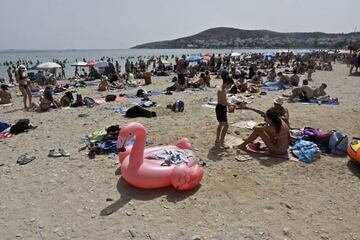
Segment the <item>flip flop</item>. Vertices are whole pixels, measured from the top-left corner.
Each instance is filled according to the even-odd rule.
[[[19,165],[23,165],[27,164],[36,159],[36,157],[34,156],[28,158],[26,155],[27,154],[25,154],[21,155],[18,159],[17,162]]]

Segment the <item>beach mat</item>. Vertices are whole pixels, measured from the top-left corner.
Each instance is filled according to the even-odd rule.
[[[13,105],[13,103],[10,103],[6,104],[0,104],[0,107],[8,107]]]
[[[0,139],[4,139],[13,137],[16,135],[9,132],[5,132],[7,133],[0,133]]]
[[[339,101],[335,101],[331,100],[327,101],[323,101],[319,104],[318,100],[316,99],[310,99],[309,102],[303,102],[299,101],[304,105],[331,105],[335,106],[340,105]]]
[[[251,120],[249,121],[243,121],[237,122],[231,125],[232,126],[238,128],[247,129],[251,130],[256,126],[257,122]]]
[[[289,147],[287,152],[281,155],[271,153],[266,147],[265,143],[260,140],[256,140],[255,142],[259,142],[260,146],[258,150],[252,149],[249,145],[249,143],[246,147],[246,148],[245,152],[251,155],[259,157],[268,157],[282,159],[294,161],[299,162],[296,158],[292,156],[291,152],[290,147]],[[233,146],[240,145],[244,141],[240,138],[239,138],[231,136],[227,137],[225,137],[229,139],[225,141],[226,145],[233,147]]]

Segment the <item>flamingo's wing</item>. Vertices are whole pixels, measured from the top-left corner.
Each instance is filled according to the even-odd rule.
[[[199,164],[194,164],[191,166],[187,164],[180,164],[182,165],[178,165],[172,170],[171,175],[171,182],[174,188],[175,188],[182,191],[189,190],[197,186],[201,180],[203,176],[204,172],[203,168],[198,165]]]

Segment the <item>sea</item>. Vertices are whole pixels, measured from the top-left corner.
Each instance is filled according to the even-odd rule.
[[[103,57],[107,59],[108,57],[113,59],[115,64],[116,59],[119,63],[123,73],[126,58],[130,58],[130,61],[137,61],[138,58],[147,59],[153,56],[157,57],[160,56],[168,57],[168,62],[174,62],[175,56],[190,55],[195,55],[208,53],[221,54],[234,52],[243,53],[253,53],[272,52],[283,51],[280,49],[105,49],[107,50],[102,49],[82,50],[73,49],[71,50],[0,50],[0,78],[8,79],[7,72],[6,73],[7,67],[2,64],[6,61],[11,61],[15,62],[18,60],[30,60],[35,64],[38,59],[41,62],[51,62],[54,60],[61,60],[59,61],[67,60],[68,63],[65,66],[66,77],[73,77],[75,68],[70,65],[77,61],[83,61],[84,58],[87,61],[94,60],[98,60]],[[298,49],[293,51],[300,51]]]

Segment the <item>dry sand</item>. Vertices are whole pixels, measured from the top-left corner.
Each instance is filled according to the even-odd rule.
[[[11,122],[21,118],[29,118],[38,128],[10,139],[0,140],[0,176],[1,182],[0,195],[0,239],[199,239],[259,239],[360,239],[360,167],[350,162],[348,158],[324,156],[318,161],[310,165],[295,162],[253,158],[245,162],[235,161],[236,153],[232,150],[220,151],[213,148],[217,123],[213,109],[201,107],[203,103],[216,96],[215,89],[206,92],[176,93],[171,96],[153,97],[162,106],[155,108],[158,117],[153,119],[137,118],[148,129],[148,139],[155,144],[171,144],[183,137],[189,137],[197,154],[206,164],[206,172],[200,187],[188,192],[179,192],[172,189],[144,190],[134,188],[125,183],[118,174],[118,161],[116,156],[110,155],[97,156],[91,161],[84,152],[76,152],[81,142],[80,137],[111,124],[123,125],[133,120],[124,118],[121,114],[102,109],[104,105],[91,109],[80,108],[44,113],[31,113],[22,111],[22,98],[17,98],[13,107],[0,108],[1,120]],[[341,106],[287,104],[291,117],[290,122],[293,127],[313,126],[328,130],[336,129],[352,136],[360,135],[359,77],[349,77],[346,65],[335,64],[333,73],[317,71],[314,75],[314,86],[324,82],[328,84],[328,93],[339,98]],[[237,111],[228,115],[231,123],[247,120],[262,120],[255,113]],[[267,96],[256,98],[252,106],[265,110],[272,105],[272,99],[279,93],[271,92]],[[150,90],[161,90],[171,85],[170,77],[153,78],[153,84],[144,88]],[[46,157],[50,148],[64,148],[71,153],[71,157],[54,159]],[[167,104],[181,98],[185,103],[185,113],[175,113],[165,108]],[[36,156],[36,160],[24,166],[16,165],[16,159],[23,153]],[[96,97],[101,96],[94,89],[86,89],[81,94]],[[250,130],[240,129],[240,135],[244,137],[250,134]],[[90,117],[78,118],[79,113],[87,113]],[[235,130],[232,126],[229,130],[231,136],[236,136]],[[217,85],[221,84],[219,80],[213,80]],[[124,92],[136,93],[135,89]],[[125,106],[130,100],[119,104]]]

